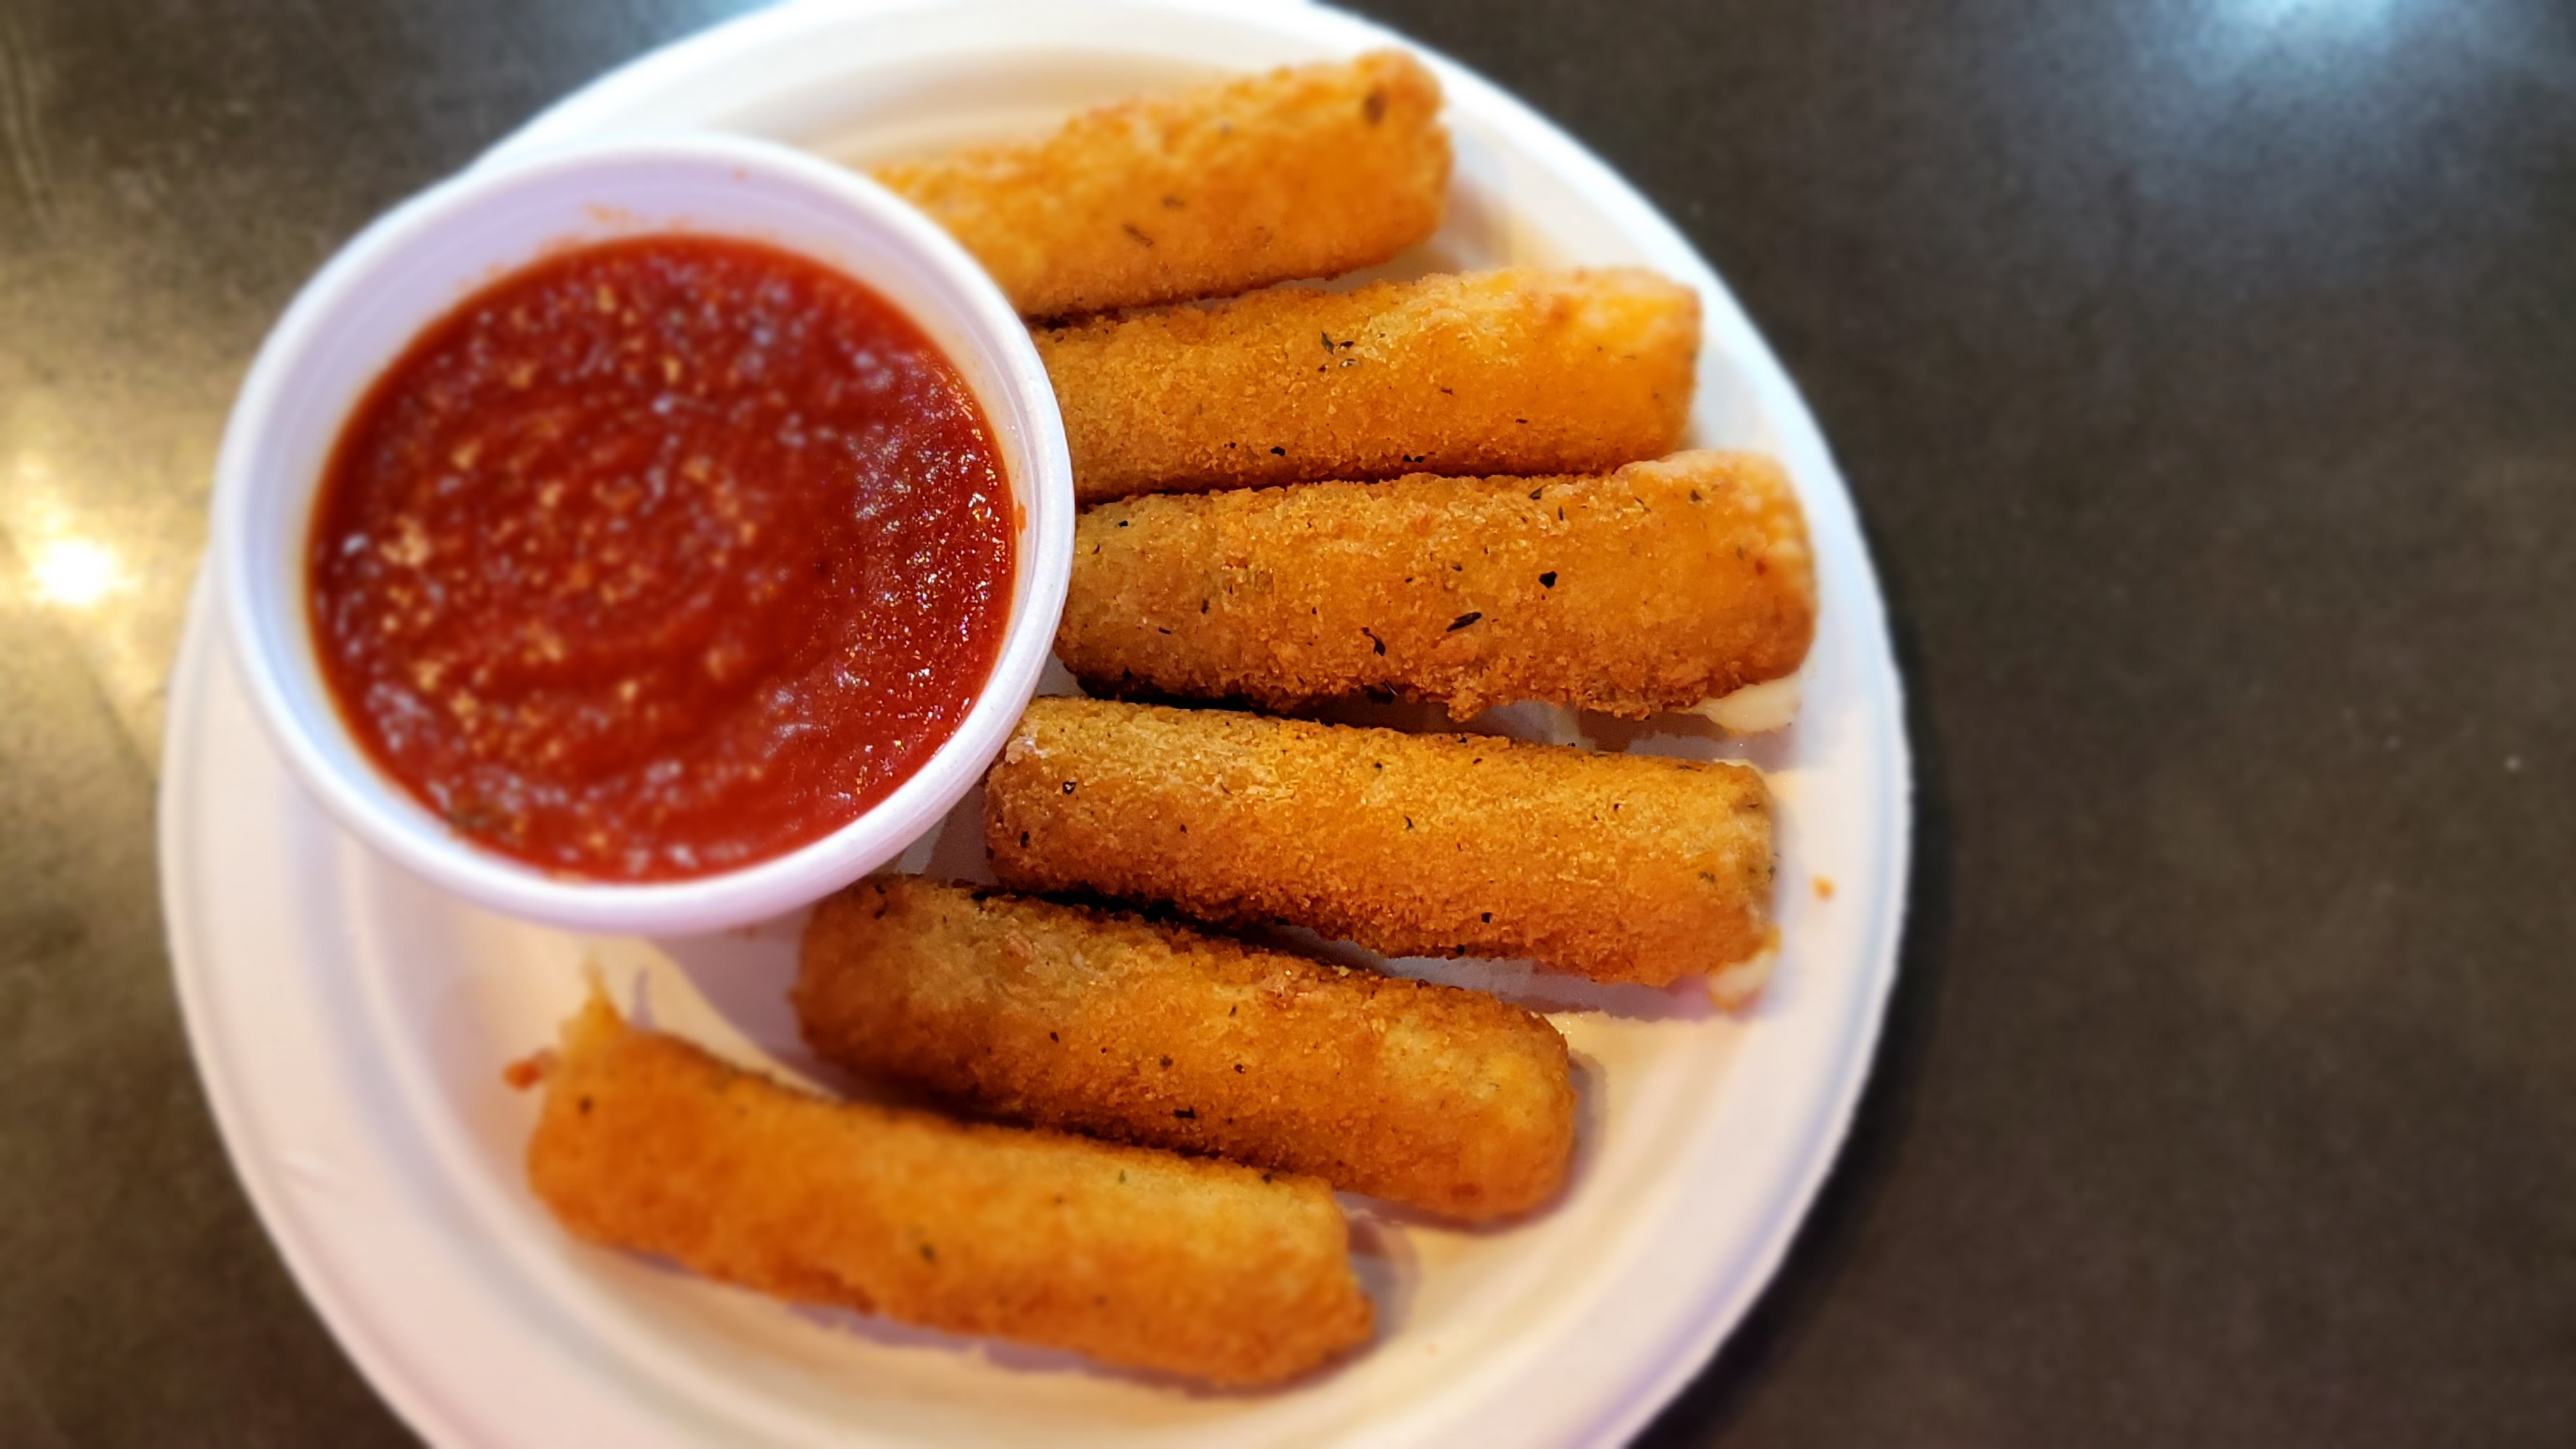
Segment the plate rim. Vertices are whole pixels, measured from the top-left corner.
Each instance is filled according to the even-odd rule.
[[[211,1038],[213,1009],[194,945],[199,932],[189,860],[180,843],[190,838],[195,793],[178,782],[194,773],[179,741],[196,735],[214,652],[227,648],[214,617],[217,561],[210,550],[202,556],[191,585],[179,646],[168,681],[160,782],[155,805],[155,855],[167,947],[191,1061],[207,1100],[232,1176],[250,1202],[263,1234],[331,1338],[400,1419],[432,1443],[466,1443],[457,1423],[399,1367],[398,1358],[344,1295],[339,1278],[325,1268],[313,1243],[297,1231],[282,1188],[250,1142],[249,1111],[216,1043]]]

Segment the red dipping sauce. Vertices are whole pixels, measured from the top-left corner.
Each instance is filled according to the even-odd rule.
[[[466,838],[552,872],[591,880],[652,881],[710,874],[781,854],[846,825],[909,777],[958,728],[995,663],[1012,599],[1014,511],[998,448],[977,402],[952,363],[892,305],[853,279],[785,251],[741,241],[667,235],[566,251],[500,280],[427,329],[367,394],[343,431],[321,488],[310,545],[310,617],[324,675],[349,726],[375,763]]]

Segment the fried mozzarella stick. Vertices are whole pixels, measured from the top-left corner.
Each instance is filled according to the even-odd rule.
[[[1372,690],[1443,705],[1460,720],[1494,704],[1533,699],[1631,717],[1705,706],[1734,691],[1791,675],[1804,659],[1816,625],[1815,583],[1802,514],[1785,476],[1768,460],[1749,454],[1691,452],[1598,475],[1538,478],[1405,478],[1383,483],[1325,483],[1243,492],[1135,498],[1090,509],[1078,518],[1071,588],[1056,640],[1061,659],[1093,691],[1240,700],[1281,711]]]
[[[1543,1203],[1562,1185],[1573,1141],[1575,1105],[1564,1038],[1542,1017],[1479,992],[1343,968],[1130,916],[901,877],[866,881],[820,903],[806,931],[793,999],[804,1039],[823,1058],[1021,1121],[1322,1177],[1336,1185],[1472,1221],[1517,1214]]]
[[[925,162],[880,167],[873,176],[931,216],[975,255],[1023,315],[1042,317],[1234,293],[1286,279],[1327,276],[1375,264],[1430,236],[1441,220],[1451,156],[1437,80],[1408,54],[1383,50],[1348,61],[1285,69],[1086,112],[1043,141],[980,148]]]
[[[732,1068],[685,1041],[632,1027],[597,994],[563,1029],[559,1050],[541,1065],[546,1097],[528,1155],[529,1185],[572,1234],[593,1242],[667,1256],[702,1274],[788,1299],[850,1307],[925,1326],[1071,1349],[1104,1361],[1238,1385],[1271,1382],[1301,1373],[1368,1338],[1373,1314],[1348,1265],[1346,1221],[1323,1182],[1042,1132],[954,1122],[933,1114],[825,1100]]]
[[[1600,981],[1664,985],[1690,973],[1748,970],[1712,981],[1712,994],[1736,1000],[1756,989],[1767,945],[1773,850],[1767,789],[1749,766],[1586,751],[1473,736],[1439,736],[1069,698],[1035,699],[987,779],[986,841],[1001,881],[1023,891],[1083,890],[1176,908],[1212,922],[1289,921],[1390,955],[1523,957]]]
[[[1375,284],[1343,295],[1304,288],[1261,292],[1218,304],[1091,320],[1034,334],[1064,417],[1079,501],[1088,503],[1145,492],[1185,492],[1324,479],[1370,479],[1423,471],[1448,475],[1586,473],[1665,455],[1677,444],[1689,411],[1700,332],[1697,294],[1648,271],[1504,271]]]

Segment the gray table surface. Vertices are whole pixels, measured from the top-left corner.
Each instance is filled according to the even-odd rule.
[[[1511,87],[1598,149],[1684,226],[1735,288],[1806,391],[1851,480],[1883,571],[1910,690],[1923,811],[1902,982],[1855,1138],[1779,1282],[1648,1443],[2564,1445],[2576,1441],[2576,325],[2576,10],[2535,0],[1954,0],[1916,4],[1400,0],[1364,6]],[[163,690],[197,553],[219,425],[255,343],[299,282],[359,225],[607,66],[720,18],[724,3],[471,4],[0,0],[0,1444],[363,1443],[403,1438],[298,1297],[231,1178],[190,1066],[167,975],[151,850]]]

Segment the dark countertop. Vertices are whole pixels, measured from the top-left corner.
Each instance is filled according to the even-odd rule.
[[[1882,1059],[1851,1147],[1777,1285],[1648,1443],[2560,1445],[2576,1438],[2576,419],[2576,12],[2541,0],[1631,4],[1406,2],[1363,5],[1487,73],[1596,147],[1690,231],[1779,349],[1838,451],[1877,551],[1910,684],[1923,816],[1905,960]],[[10,0],[0,29],[0,1443],[364,1443],[401,1437],[292,1288],[232,1180],[190,1068],[161,945],[150,832],[162,702],[224,409],[261,334],[299,282],[355,228],[599,70],[729,10],[723,3],[211,5],[175,0]]]

